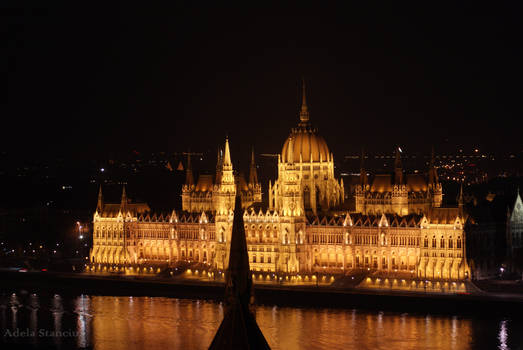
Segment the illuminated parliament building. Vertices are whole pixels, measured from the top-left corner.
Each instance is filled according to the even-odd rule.
[[[133,203],[128,200],[124,187],[120,203],[112,204],[104,203],[101,188],[93,221],[93,247],[90,253],[91,266],[147,266],[164,267],[173,266],[182,261],[207,264],[216,270],[224,270],[227,266],[236,191],[241,195],[250,266],[252,270],[284,274],[313,274],[317,272],[344,274],[360,270],[388,274],[405,274],[417,278],[436,280],[462,280],[470,278],[470,270],[465,259],[465,242],[463,202],[461,197],[459,207],[441,208],[443,191],[432,159],[426,174],[408,174],[404,172],[400,154],[397,150],[393,173],[368,175],[362,160],[360,178],[355,193],[355,211],[344,210],[345,189],[343,181],[335,178],[333,157],[325,140],[311,124],[304,89],[298,125],[292,129],[278,156],[278,178],[268,184],[268,207],[262,209],[262,188],[259,182],[253,152],[248,179],[234,174],[228,138],[218,156],[215,175],[201,175],[195,182],[189,160],[186,172],[186,180],[182,190],[182,212],[173,210],[167,215],[153,214],[146,203]]]

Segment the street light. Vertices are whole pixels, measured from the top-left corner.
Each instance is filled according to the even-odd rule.
[[[83,236],[81,232],[82,228],[82,226],[78,220],[76,223],[78,227],[78,229],[79,239],[83,239]]]

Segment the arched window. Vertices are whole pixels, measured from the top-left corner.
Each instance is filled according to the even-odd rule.
[[[306,209],[310,209],[311,207],[310,190],[308,186],[307,185],[304,189],[304,195],[303,193],[304,202],[304,206]]]
[[[448,248],[451,248],[452,250],[453,246],[453,241],[452,237],[449,237]]]
[[[432,243],[432,248],[436,248],[436,240],[435,236],[433,236]]]
[[[445,248],[445,241],[443,236],[441,236],[440,243],[440,248]]]
[[[455,246],[459,249],[463,248],[462,247],[462,243],[461,238],[459,235],[457,239],[457,245]]]

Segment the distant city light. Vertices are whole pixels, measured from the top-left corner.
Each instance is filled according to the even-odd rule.
[[[101,168],[100,171],[103,172],[106,170],[103,168]]]

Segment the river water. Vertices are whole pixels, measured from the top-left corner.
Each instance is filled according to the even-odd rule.
[[[12,347],[41,349],[50,347],[63,349],[78,348],[91,348],[99,350],[158,349],[207,349],[223,317],[223,309],[220,303],[208,301],[154,297],[91,296],[87,295],[75,296],[32,294],[23,291],[16,293],[0,293],[0,324],[1,338],[0,349]],[[302,308],[267,306],[258,306],[256,310],[257,321],[272,349],[417,349],[521,349],[523,345],[523,322],[504,318],[468,318],[455,315],[443,316],[346,309]]]

